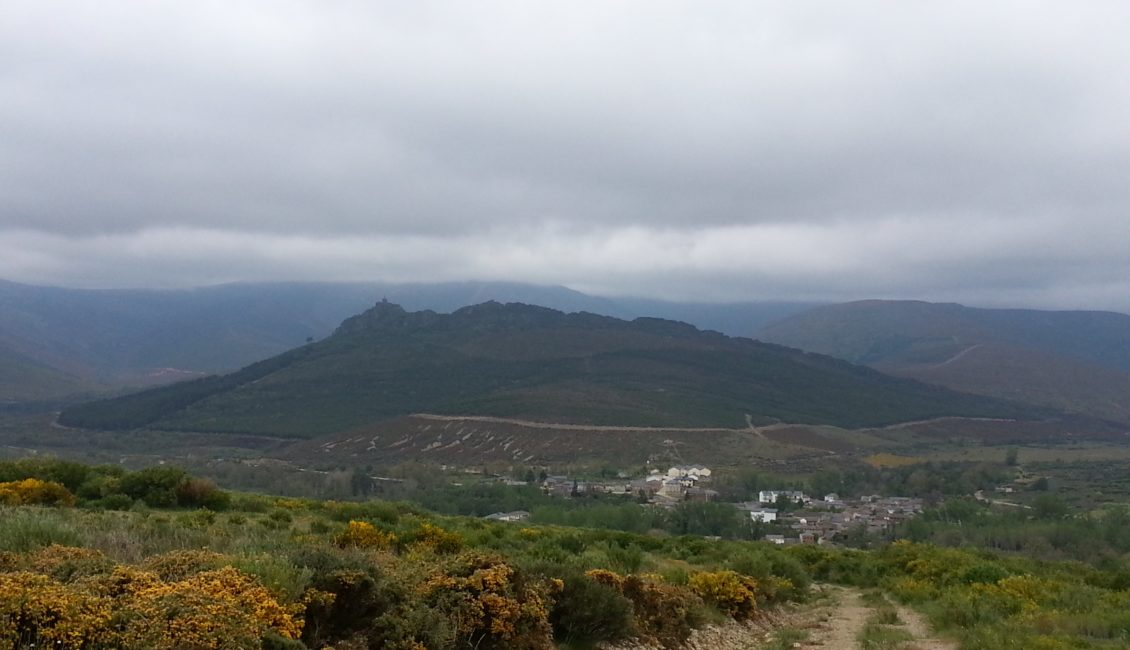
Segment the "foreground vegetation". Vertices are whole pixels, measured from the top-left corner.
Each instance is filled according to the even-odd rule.
[[[0,464],[0,647],[107,648],[111,647],[316,648],[547,648],[559,644],[582,647],[637,637],[671,649],[683,644],[697,625],[754,618],[770,607],[806,600],[811,580],[867,587],[924,612],[935,627],[960,641],[966,650],[1025,648],[1116,648],[1130,644],[1130,574],[1115,544],[1102,564],[1050,561],[902,541],[867,550],[803,546],[784,548],[761,543],[547,525],[492,523],[476,518],[436,515],[410,503],[325,501],[228,493],[172,467],[138,471],[38,460]],[[866,640],[873,645],[887,642],[889,620],[876,618]]]
[[[66,469],[79,475],[82,465],[26,462],[0,465],[9,480],[0,483],[9,504],[0,510],[0,646],[83,648],[116,647],[339,648],[545,648],[557,643],[585,644],[638,637],[672,648],[683,643],[695,627],[711,621],[753,618],[762,608],[804,598],[809,582],[799,562],[780,550],[760,545],[555,527],[528,528],[473,519],[435,516],[407,503],[317,501],[250,495],[228,496],[223,512],[133,501],[128,510],[106,510],[104,498],[78,498],[65,485],[48,479]],[[117,481],[127,485],[175,470],[164,469],[120,474]],[[87,467],[80,491],[94,496],[87,484],[118,472]]]
[[[1125,648],[1130,641],[1130,592],[1120,580],[1106,571],[1082,564],[1065,562],[1042,562],[1016,556],[1004,557],[995,554],[899,541],[877,551],[837,550],[806,546],[790,548],[790,555],[803,561],[814,579],[858,586],[883,588],[892,597],[925,613],[935,628],[959,640],[964,650],[998,650],[1090,648]]]

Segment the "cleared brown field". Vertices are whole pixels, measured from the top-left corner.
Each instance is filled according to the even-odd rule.
[[[826,451],[768,439],[748,429],[619,427],[549,423],[486,417],[417,414],[372,425],[338,436],[325,437],[291,446],[285,452],[286,457],[297,462],[320,463],[337,462],[389,464],[407,460],[462,465],[492,462],[539,463],[567,463],[604,462],[621,465],[641,464],[645,462],[695,462],[730,465],[776,466],[782,462],[825,456]]]

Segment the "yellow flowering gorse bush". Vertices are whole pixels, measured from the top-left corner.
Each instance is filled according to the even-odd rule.
[[[94,550],[53,546],[15,559],[24,569],[0,573],[0,647],[50,646],[55,648],[128,647],[160,649],[187,648],[259,648],[266,633],[294,639],[302,632],[304,604],[283,605],[254,578],[230,566],[185,575],[177,579],[165,580],[158,573],[124,565],[115,566]],[[69,565],[90,567],[89,571],[60,571]]]
[[[492,556],[470,553],[459,557],[444,571],[433,574],[420,588],[425,602],[446,614],[458,639],[478,648],[552,648],[552,632],[548,620],[553,584],[516,582],[514,569],[500,559]]]
[[[430,523],[422,523],[416,534],[416,545],[440,554],[458,553],[464,547],[464,538],[457,533],[451,532]]]
[[[617,590],[632,603],[636,631],[645,639],[656,642],[665,647],[675,647],[685,642],[696,622],[696,612],[702,605],[702,599],[686,587],[664,583],[658,576],[624,575],[605,569],[595,569],[585,572],[588,578]]]
[[[0,483],[0,505],[25,505],[73,506],[76,500],[74,495],[59,483],[31,478],[20,480]]]
[[[345,530],[335,538],[337,545],[343,548],[352,547],[382,550],[386,550],[395,546],[397,539],[393,533],[383,531],[366,522],[350,520]]]
[[[729,570],[714,572],[699,572],[690,576],[689,585],[694,592],[705,601],[714,605],[720,610],[736,619],[741,620],[752,618],[757,613],[757,602],[758,584],[756,580]]]

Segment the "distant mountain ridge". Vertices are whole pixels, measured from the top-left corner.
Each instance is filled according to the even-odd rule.
[[[70,394],[92,393],[101,388],[98,384],[43,364],[22,354],[12,347],[0,341],[0,404],[7,402],[36,402],[50,399],[61,393]]]
[[[147,385],[187,375],[230,371],[329,335],[342,320],[387,297],[411,310],[430,309],[444,313],[488,300],[542,304],[567,311],[586,311],[622,317],[650,315],[684,317],[697,314],[696,325],[747,336],[761,324],[810,306],[802,303],[756,303],[725,305],[690,305],[638,299],[604,299],[559,287],[496,282],[462,282],[431,284],[351,283],[247,283],[178,290],[90,290],[24,285],[0,280],[0,400],[48,399],[124,386]]]
[[[756,334],[760,339],[838,357],[893,374],[979,394],[1043,404],[1084,414],[1130,423],[1130,316],[1113,312],[970,308],[958,304],[911,301],[864,301],[812,308],[760,329]]]
[[[413,312],[383,301],[359,315],[346,319],[332,336],[223,376],[207,378],[65,409],[60,419],[64,425],[108,429],[150,428],[312,438],[414,413],[491,416],[553,422],[617,426],[742,427],[751,422],[787,421],[853,427],[879,425],[947,416],[1029,418],[1050,412],[891,377],[826,356],[697,329],[689,324],[648,317],[627,321],[585,312],[568,314],[543,307],[489,302],[442,314],[430,311]]]

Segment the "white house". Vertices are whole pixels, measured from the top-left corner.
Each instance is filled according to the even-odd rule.
[[[526,511],[514,511],[510,512],[498,512],[485,516],[484,519],[490,520],[507,522],[524,521],[529,520],[530,513]]]
[[[759,492],[759,501],[764,504],[775,503],[782,496],[795,503],[802,503],[808,499],[803,492],[799,491],[773,490],[763,490]]]
[[[682,478],[697,480],[705,479],[710,477],[712,472],[709,468],[701,465],[679,465],[668,468],[667,477],[671,479]]]
[[[776,509],[768,508],[757,508],[749,510],[749,514],[752,521],[763,523],[769,523],[777,520],[778,512]]]

